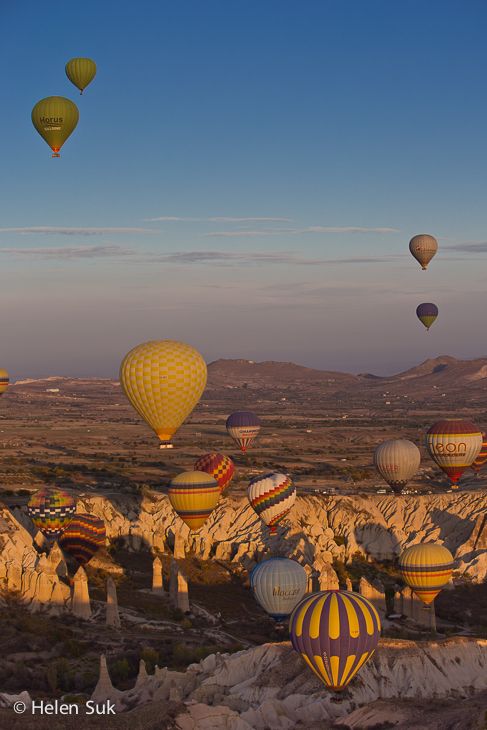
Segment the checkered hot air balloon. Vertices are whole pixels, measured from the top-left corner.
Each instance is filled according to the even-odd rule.
[[[155,432],[162,442],[161,448],[170,446],[168,442],[199,401],[206,385],[207,371],[205,363],[201,355],[192,346],[172,340],[158,340],[148,342],[136,347],[125,356],[120,367],[120,381],[125,394],[132,406]]]
[[[229,416],[226,422],[227,431],[232,438],[238,445],[244,453],[259,432],[260,428],[260,420],[253,412],[247,411],[233,413]]]
[[[178,515],[188,526],[193,531],[198,531],[206,521],[217,504],[220,494],[220,488],[217,481],[209,473],[197,471],[188,471],[180,474],[171,481],[168,491],[170,501],[173,508]]]
[[[105,526],[103,520],[93,515],[82,513],[78,513],[73,518],[61,537],[59,544],[64,550],[78,561],[82,566],[86,565],[105,542],[106,534]]]
[[[271,532],[275,532],[277,528],[277,524],[289,513],[294,504],[296,495],[296,489],[294,484],[290,477],[286,475],[278,473],[269,473],[257,477],[251,480],[248,486],[248,497],[250,504],[265,524],[269,526]]]
[[[426,605],[430,604],[450,579],[453,569],[453,557],[449,550],[439,543],[415,544],[405,550],[400,557],[398,565],[400,573],[407,584],[413,591]]]
[[[233,461],[229,457],[217,452],[213,452],[204,455],[198,458],[194,465],[194,470],[204,472],[210,474],[218,483],[220,487],[220,494],[224,491],[229,484],[234,475],[235,469]]]
[[[59,539],[73,518],[76,510],[76,504],[74,498],[70,496],[67,492],[56,488],[44,488],[33,495],[28,502],[27,509],[28,513],[34,524],[49,540],[54,541]]]
[[[313,594],[304,598],[291,614],[289,628],[293,647],[302,657],[306,663],[328,688],[337,692],[343,690],[357,672],[371,656],[376,648],[380,637],[381,626],[378,614],[372,603],[358,593],[340,590],[331,590]]]
[[[481,449],[483,440],[481,431],[471,422],[460,419],[446,419],[435,424],[429,429],[426,435],[426,447],[430,456],[453,482],[452,488],[457,489],[459,479],[468,467],[475,461]]]
[[[474,462],[469,466],[474,470],[477,474],[487,459],[487,436],[485,432],[482,432],[482,446],[480,451],[477,457]]]

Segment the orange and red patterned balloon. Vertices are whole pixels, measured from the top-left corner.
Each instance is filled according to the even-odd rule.
[[[220,494],[224,491],[229,484],[234,475],[235,469],[233,461],[228,457],[218,452],[212,452],[204,455],[198,458],[194,465],[194,470],[208,473],[215,478],[220,487]]]

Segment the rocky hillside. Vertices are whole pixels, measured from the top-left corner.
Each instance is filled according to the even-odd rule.
[[[116,494],[104,496],[92,494],[79,495],[77,506],[78,512],[93,512],[105,521],[108,537],[122,537],[130,548],[136,551],[154,546],[162,550],[173,545],[176,532],[180,531],[190,549],[207,558],[212,554],[218,559],[231,560],[250,570],[264,555],[292,557],[303,563],[311,564],[320,556],[325,563],[338,559],[347,561],[357,550],[379,560],[392,560],[407,546],[420,542],[435,541],[444,544],[456,558],[456,569],[461,573],[468,572],[476,581],[483,582],[487,575],[487,492],[461,492],[441,495],[410,496],[376,495],[370,497],[352,496],[299,496],[287,521],[273,536],[250,507],[246,497],[222,499],[198,535],[193,535],[173,511],[166,496],[143,497]],[[12,514],[33,536],[36,531],[24,507],[12,507]]]

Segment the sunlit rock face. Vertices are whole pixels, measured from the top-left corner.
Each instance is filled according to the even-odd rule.
[[[450,494],[415,496],[375,495],[368,497],[299,496],[290,515],[273,536],[252,509],[245,497],[222,499],[197,536],[193,535],[173,511],[166,496],[142,499],[128,495],[106,497],[95,495],[79,498],[77,510],[94,513],[105,521],[108,537],[122,537],[132,550],[156,548],[173,550],[178,531],[177,548],[181,550],[181,540],[200,557],[207,559],[212,549],[218,558],[240,563],[245,568],[250,570],[263,557],[279,556],[292,558],[303,564],[313,565],[319,557],[325,565],[335,559],[346,561],[357,551],[381,561],[394,559],[404,548],[422,541],[435,541],[445,545],[457,559],[455,570],[468,573],[481,583],[487,576],[487,492],[460,492]]]
[[[330,702],[331,694],[292,648],[291,643],[267,644],[231,655],[212,655],[180,672],[156,668],[154,675],[147,675],[142,661],[139,677],[133,689],[121,692],[112,687],[102,656],[99,684],[93,696],[99,701],[110,699],[115,702],[117,714],[152,701],[173,699],[187,703],[187,712],[176,718],[180,730],[197,730],[210,727],[234,728],[281,729],[294,727],[297,723],[336,719],[378,699],[404,697],[423,699],[452,697],[463,698],[487,688],[487,641],[456,638],[440,642],[421,642],[382,640],[372,658],[358,673],[343,694],[344,703],[340,707]],[[238,716],[246,724],[235,725]]]

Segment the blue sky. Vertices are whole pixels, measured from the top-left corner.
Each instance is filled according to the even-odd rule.
[[[250,0],[70,2],[57,14],[34,0],[0,0],[0,21],[3,27],[0,130],[3,140],[0,183],[0,291],[4,314],[0,358],[13,379],[54,375],[115,377],[124,354],[148,339],[177,339],[194,345],[209,363],[221,357],[290,361],[316,368],[389,374],[444,353],[467,359],[487,354],[482,340],[487,275],[486,182],[487,55],[485,41],[487,5],[476,1],[415,2]],[[35,102],[49,95],[67,96],[78,105],[81,121],[56,160],[32,125],[30,114]],[[66,79],[64,64],[75,56],[91,56],[98,65],[98,75],[82,96]],[[425,232],[437,237],[441,249],[425,273],[407,252],[410,237]],[[428,334],[414,315],[417,304],[433,300],[441,312]]]

